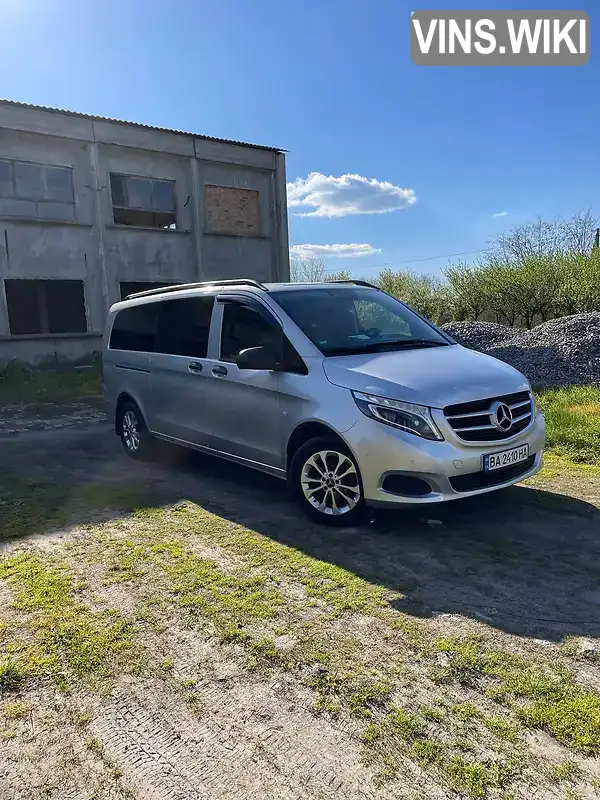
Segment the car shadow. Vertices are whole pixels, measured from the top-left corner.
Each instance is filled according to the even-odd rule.
[[[316,525],[303,516],[288,495],[284,482],[230,463],[172,447],[161,447],[157,458],[148,464],[130,460],[123,454],[117,438],[108,427],[95,426],[85,429],[29,433],[3,444],[4,495],[0,490],[0,540],[10,541],[53,534],[67,522],[106,521],[139,506],[140,501],[152,505],[188,500],[223,518],[252,529],[272,540],[354,573],[370,583],[393,591],[392,607],[413,617],[432,618],[444,613],[479,620],[510,634],[557,641],[569,636],[600,637],[600,511],[591,503],[543,489],[522,486],[445,504],[369,514],[364,524],[348,530]],[[27,486],[21,502],[15,492],[20,482]]]
[[[316,558],[337,565],[369,581],[399,594],[392,602],[393,608],[415,617],[431,618],[441,614],[455,614],[481,621],[510,634],[557,641],[569,636],[600,637],[600,510],[580,499],[526,485],[439,505],[369,513],[364,525],[348,530],[315,525],[298,512],[281,481],[225,462],[179,451],[171,465],[196,476],[204,489],[193,499],[212,512]]]

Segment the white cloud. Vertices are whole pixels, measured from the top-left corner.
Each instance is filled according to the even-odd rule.
[[[381,249],[375,248],[371,245],[366,243],[353,243],[351,244],[304,244],[294,245],[290,250],[291,255],[300,258],[316,258],[329,257],[352,258],[375,255],[381,252]]]
[[[508,212],[506,211],[501,211],[503,212],[498,212],[493,214],[492,216],[496,218],[499,218],[504,217],[508,215]]]
[[[336,217],[361,214],[378,214],[402,209],[416,202],[415,190],[402,188],[387,181],[380,181],[355,174],[347,174],[337,177],[312,171],[306,178],[299,178],[287,184],[288,206],[293,207],[311,207],[315,210],[302,212],[299,216]]]

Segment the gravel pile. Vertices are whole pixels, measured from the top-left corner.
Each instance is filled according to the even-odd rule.
[[[528,330],[521,330],[485,322],[465,323],[450,323],[442,327],[462,345],[490,354],[510,364],[525,374],[535,388],[545,388],[584,384],[600,385],[600,311],[555,319]]]
[[[514,328],[495,323],[487,322],[450,322],[442,327],[448,333],[459,343],[472,349],[485,351],[491,347],[499,345],[513,336],[515,332]]]

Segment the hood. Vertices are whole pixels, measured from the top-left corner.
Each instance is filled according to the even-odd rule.
[[[398,400],[440,408],[453,404],[518,392],[530,388],[526,378],[514,368],[490,356],[456,345],[379,353],[360,354],[325,358],[323,364],[326,376],[331,383],[346,388]]]

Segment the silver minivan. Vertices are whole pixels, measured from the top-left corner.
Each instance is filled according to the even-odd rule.
[[[442,502],[500,489],[535,474],[540,468],[546,427],[526,378],[508,364],[466,348],[394,297],[362,281],[303,284],[265,284],[242,279],[197,283],[140,292],[110,307],[103,345],[103,385],[110,416],[127,453],[136,459],[147,455],[155,438],[183,445],[286,479],[301,506],[315,519],[334,525],[355,524],[365,505],[394,507]]]

